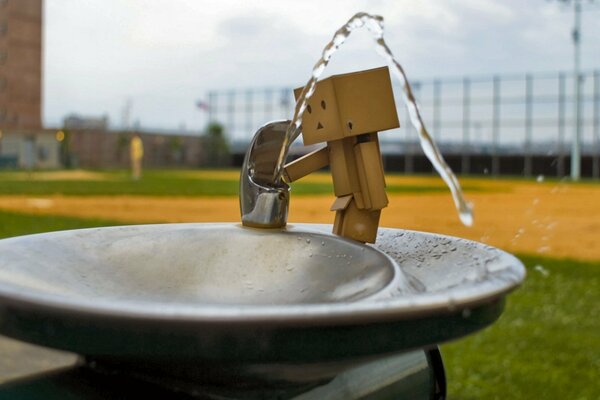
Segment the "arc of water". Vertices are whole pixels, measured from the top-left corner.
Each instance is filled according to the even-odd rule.
[[[383,38],[384,30],[383,17],[361,12],[356,14],[344,25],[336,31],[332,39],[324,48],[321,57],[314,66],[309,80],[304,87],[297,101],[292,120],[287,130],[274,174],[274,182],[280,181],[290,145],[301,133],[302,116],[307,106],[307,102],[314,93],[317,81],[324,71],[333,55],[346,40],[354,30],[364,27],[373,35],[378,53],[390,64],[395,75],[401,83],[404,102],[407,108],[411,122],[419,136],[420,144],[425,154],[451,191],[452,197],[460,219],[463,224],[469,226],[473,225],[473,218],[472,207],[465,199],[457,178],[445,161],[437,146],[428,132],[423,121],[410,84],[404,71]]]

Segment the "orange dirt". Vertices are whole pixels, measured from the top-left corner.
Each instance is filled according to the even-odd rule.
[[[563,183],[529,183],[516,181],[466,180],[486,190],[469,194],[468,198],[475,205],[475,224],[472,228],[461,226],[448,193],[400,194],[390,194],[390,206],[383,210],[381,226],[394,227],[442,233],[482,241],[509,251],[586,260],[600,260],[600,185],[571,185]],[[0,196],[0,209],[17,211],[26,213],[100,218],[133,222],[184,222],[239,221],[239,207],[237,198],[178,197],[102,196],[95,197],[55,196],[34,197],[22,196]],[[330,196],[292,196],[289,221],[302,222],[332,223],[334,214],[328,210],[334,198]],[[393,177],[387,181],[394,184],[437,183],[433,178],[413,178]]]

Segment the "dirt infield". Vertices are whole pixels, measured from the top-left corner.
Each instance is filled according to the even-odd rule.
[[[442,233],[482,241],[509,251],[586,260],[600,260],[600,185],[556,183],[536,183],[516,181],[471,180],[467,183],[479,185],[482,190],[469,193],[468,198],[475,206],[475,225],[470,228],[462,226],[458,220],[449,193],[397,194],[390,195],[390,206],[383,211],[381,225],[386,226]],[[102,218],[130,222],[186,222],[239,221],[238,199],[230,197],[181,197],[101,196],[97,197],[53,196],[36,197],[18,196],[0,196],[0,209],[36,214]],[[290,222],[301,222],[331,223],[334,215],[328,210],[333,200],[331,196],[292,196],[290,211]],[[439,183],[436,178],[415,178],[393,177],[387,181],[394,184]]]

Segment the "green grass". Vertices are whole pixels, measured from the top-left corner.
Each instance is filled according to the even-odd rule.
[[[21,195],[40,196],[58,194],[64,195],[91,196],[131,195],[150,196],[238,196],[239,184],[237,172],[232,171],[227,178],[218,178],[212,177],[208,174],[195,175],[190,171],[180,171],[150,170],[144,172],[143,178],[138,181],[132,181],[126,171],[101,172],[102,180],[49,180],[30,178],[26,173],[0,172],[0,195]],[[323,183],[298,181],[292,184],[293,195],[331,195],[333,191],[332,183]],[[447,193],[448,189],[440,180],[440,184],[424,185],[388,185],[387,193]],[[475,185],[467,185],[462,188],[466,192],[489,192],[493,190]]]
[[[0,238],[5,238],[15,236],[61,230],[118,225],[122,225],[125,223],[99,219],[85,219],[57,216],[47,216],[31,215],[4,211],[0,211]]]
[[[162,171],[146,171],[144,177],[138,181],[132,181],[126,172],[103,172],[104,180],[51,180],[29,179],[18,175],[17,179],[11,174],[0,174],[0,195],[15,195],[19,194],[39,196],[56,194],[86,196],[136,195],[157,196],[238,196],[238,180],[197,178],[175,173],[169,174]]]
[[[600,262],[583,262],[535,257],[521,255],[528,270],[528,276],[523,286],[508,297],[508,304],[499,321],[489,328],[460,341],[442,346],[449,384],[449,399],[459,400],[494,399],[550,399],[595,400],[600,398],[600,382],[597,375],[600,370]]]
[[[600,365],[600,262],[584,262],[535,257],[521,255],[528,270],[528,276],[523,286],[508,296],[507,306],[501,318],[489,328],[463,339],[442,346],[449,384],[449,400],[531,399],[582,400],[594,400],[600,398],[600,383],[597,377]],[[0,211],[0,237],[4,237],[62,229],[71,229],[118,224],[112,221],[49,216],[36,216]]]

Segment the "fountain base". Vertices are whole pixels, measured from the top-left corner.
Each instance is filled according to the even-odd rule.
[[[169,379],[163,375],[118,368],[114,365],[83,359],[78,365],[20,379],[0,385],[0,398],[21,399],[55,399],[74,398],[82,400],[113,398],[125,399],[134,398],[151,398],[225,400],[247,399],[252,400],[264,399],[297,400],[337,399],[341,400],[407,398],[416,400],[444,399],[446,390],[444,371],[439,351],[435,348],[430,350],[420,350],[378,359],[350,369],[327,381],[283,386],[265,384],[258,386],[237,381],[208,384],[186,379]],[[231,372],[224,375],[231,377]],[[195,370],[205,369],[196,367]]]

